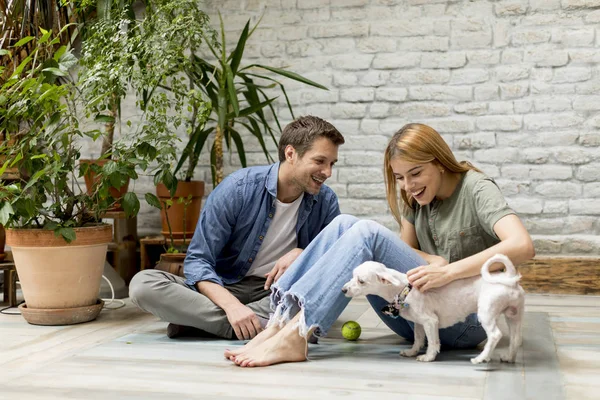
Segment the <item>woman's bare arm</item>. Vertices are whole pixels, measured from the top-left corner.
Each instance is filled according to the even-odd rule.
[[[407,273],[409,282],[422,291],[445,285],[455,280],[479,275],[483,264],[494,255],[500,253],[505,255],[516,265],[534,257],[535,252],[531,238],[519,218],[513,213],[500,219],[494,226],[494,230],[501,241],[495,245],[471,256],[444,266],[433,265],[415,268]],[[490,268],[491,272],[503,268],[503,264],[493,264]]]

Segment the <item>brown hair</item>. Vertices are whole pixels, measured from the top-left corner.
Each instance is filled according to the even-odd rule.
[[[401,220],[401,207],[405,212],[407,208],[414,209],[414,198],[404,190],[398,186],[389,161],[395,158],[399,158],[410,163],[423,164],[433,162],[444,167],[450,173],[463,173],[471,170],[480,171],[467,161],[458,162],[450,148],[437,131],[427,125],[414,123],[406,125],[394,134],[385,151],[384,160],[384,175],[386,187],[386,195],[389,206],[394,217],[399,224]]]
[[[318,117],[312,116],[302,116],[288,124],[284,129],[281,136],[278,147],[279,161],[285,162],[285,149],[287,145],[293,146],[300,158],[311,148],[314,141],[320,137],[324,137],[328,139],[334,144],[338,146],[345,143],[345,141],[341,133],[330,123]]]

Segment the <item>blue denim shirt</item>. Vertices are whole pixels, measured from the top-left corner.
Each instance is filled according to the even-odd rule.
[[[210,281],[221,285],[235,283],[241,280],[248,272],[266,234],[274,214],[277,191],[278,174],[280,162],[267,166],[261,166],[242,169],[231,174],[225,179],[211,192],[202,210],[194,235],[189,245],[184,265],[185,283],[196,290],[195,283],[202,281]],[[328,224],[340,213],[337,197],[329,187],[323,185],[317,196],[305,193],[299,210],[296,228],[298,247],[305,248],[319,233]]]

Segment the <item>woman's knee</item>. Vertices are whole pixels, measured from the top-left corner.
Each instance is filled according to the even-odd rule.
[[[346,229],[352,226],[358,222],[360,221],[360,219],[354,216],[347,214],[340,214],[333,219],[330,224],[331,225]]]
[[[364,237],[371,237],[380,233],[382,229],[386,229],[384,226],[375,221],[371,220],[360,220],[353,225],[351,228],[360,234]]]

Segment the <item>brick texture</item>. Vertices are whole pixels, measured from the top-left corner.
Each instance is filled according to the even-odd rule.
[[[264,13],[260,27],[248,41],[247,61],[287,67],[329,87],[328,93],[283,79],[298,116],[310,113],[326,118],[341,129],[348,143],[340,149],[340,163],[329,182],[339,195],[342,211],[396,228],[385,201],[381,155],[391,135],[406,122],[424,122],[438,129],[459,157],[471,161],[496,179],[508,200],[522,218],[533,235],[538,254],[600,254],[600,96],[599,2],[595,0],[523,0],[458,2],[454,0],[369,1],[363,0],[231,1],[226,8],[213,0],[203,5],[217,27],[217,10],[221,11],[230,40],[236,38],[248,18],[255,22]],[[143,204],[139,220],[140,232],[158,230],[158,213]],[[248,160],[259,165],[266,160],[254,137],[247,137]],[[196,177],[211,182],[207,156],[203,156]],[[149,176],[134,185],[140,196],[153,185]],[[283,123],[292,119],[282,100],[276,103]],[[123,114],[136,115],[135,104],[123,104]],[[83,155],[97,155],[98,149],[85,144]],[[240,167],[226,158],[228,173]]]

